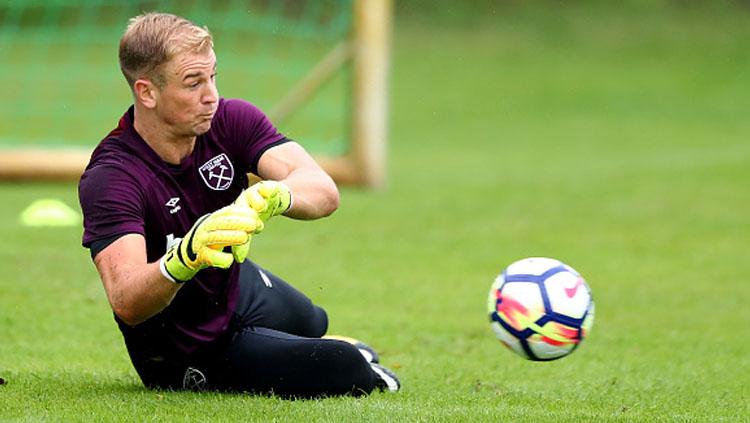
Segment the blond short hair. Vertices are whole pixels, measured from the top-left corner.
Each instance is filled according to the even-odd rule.
[[[188,51],[201,53],[213,48],[212,36],[206,27],[200,27],[186,19],[172,14],[151,12],[131,18],[125,31],[120,40],[119,51],[119,60],[121,70],[131,88],[136,80],[142,78],[150,79],[159,86],[163,86],[166,82],[161,66],[179,54]]]

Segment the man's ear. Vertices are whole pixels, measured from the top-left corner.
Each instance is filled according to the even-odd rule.
[[[139,79],[134,82],[133,89],[136,101],[137,101],[147,108],[152,109],[156,107],[159,94],[158,88],[152,81],[145,79]]]

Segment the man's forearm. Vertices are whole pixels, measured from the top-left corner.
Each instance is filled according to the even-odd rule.
[[[289,187],[292,195],[292,207],[283,214],[297,219],[309,220],[328,216],[338,208],[339,202],[339,192],[333,180],[313,159],[300,145],[294,142],[288,142],[272,148],[262,155],[258,164],[258,174],[262,179],[282,182]]]
[[[104,256],[96,263],[101,275],[110,304],[115,314],[125,323],[130,326],[134,326],[157,314],[169,305],[182,285],[170,281],[161,273],[158,262],[146,264],[121,264],[113,266],[104,263],[112,257]],[[117,268],[117,272],[111,272],[107,269]]]
[[[300,169],[292,172],[286,178],[282,180],[290,189],[292,193],[292,207],[283,214],[296,219],[308,220],[320,218],[327,216],[334,212],[339,207],[339,194],[335,184],[331,178],[326,174],[320,171],[313,169]]]

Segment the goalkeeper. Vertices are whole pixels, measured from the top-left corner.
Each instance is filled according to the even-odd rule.
[[[308,220],[329,216],[338,206],[339,198],[335,184],[300,145],[284,137],[254,105],[242,100],[220,98],[216,86],[216,59],[209,31],[175,15],[151,13],[132,18],[120,41],[119,64],[133,94],[134,104],[126,111],[115,128],[98,144],[79,183],[79,197],[84,216],[83,246],[89,248],[133,364],[144,385],[151,388],[232,390],[300,397],[369,393],[376,388],[394,391],[400,386],[394,374],[378,364],[377,354],[359,341],[324,338],[329,321],[326,312],[282,279],[247,259],[252,241],[279,215]],[[248,188],[248,172],[263,179]]]

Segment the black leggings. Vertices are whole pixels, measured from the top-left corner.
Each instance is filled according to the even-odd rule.
[[[369,364],[354,346],[346,342],[320,338],[327,331],[328,321],[325,311],[311,302],[306,296],[278,277],[262,269],[250,261],[241,264],[239,301],[227,336],[208,354],[204,354],[199,358],[193,357],[155,362],[137,351],[130,350],[133,363],[146,386],[173,389],[206,389],[238,391],[306,398],[348,394],[357,395],[368,394],[373,390],[376,377]]]
[[[235,331],[223,354],[227,365],[221,381],[226,389],[276,394],[282,396],[312,397],[325,395],[364,394],[371,392],[374,386],[375,376],[368,363],[354,346],[345,342],[320,338],[327,331],[328,321],[325,311],[311,302],[306,296],[276,276],[260,268],[248,260],[243,265],[240,277],[240,298],[233,321]]]

